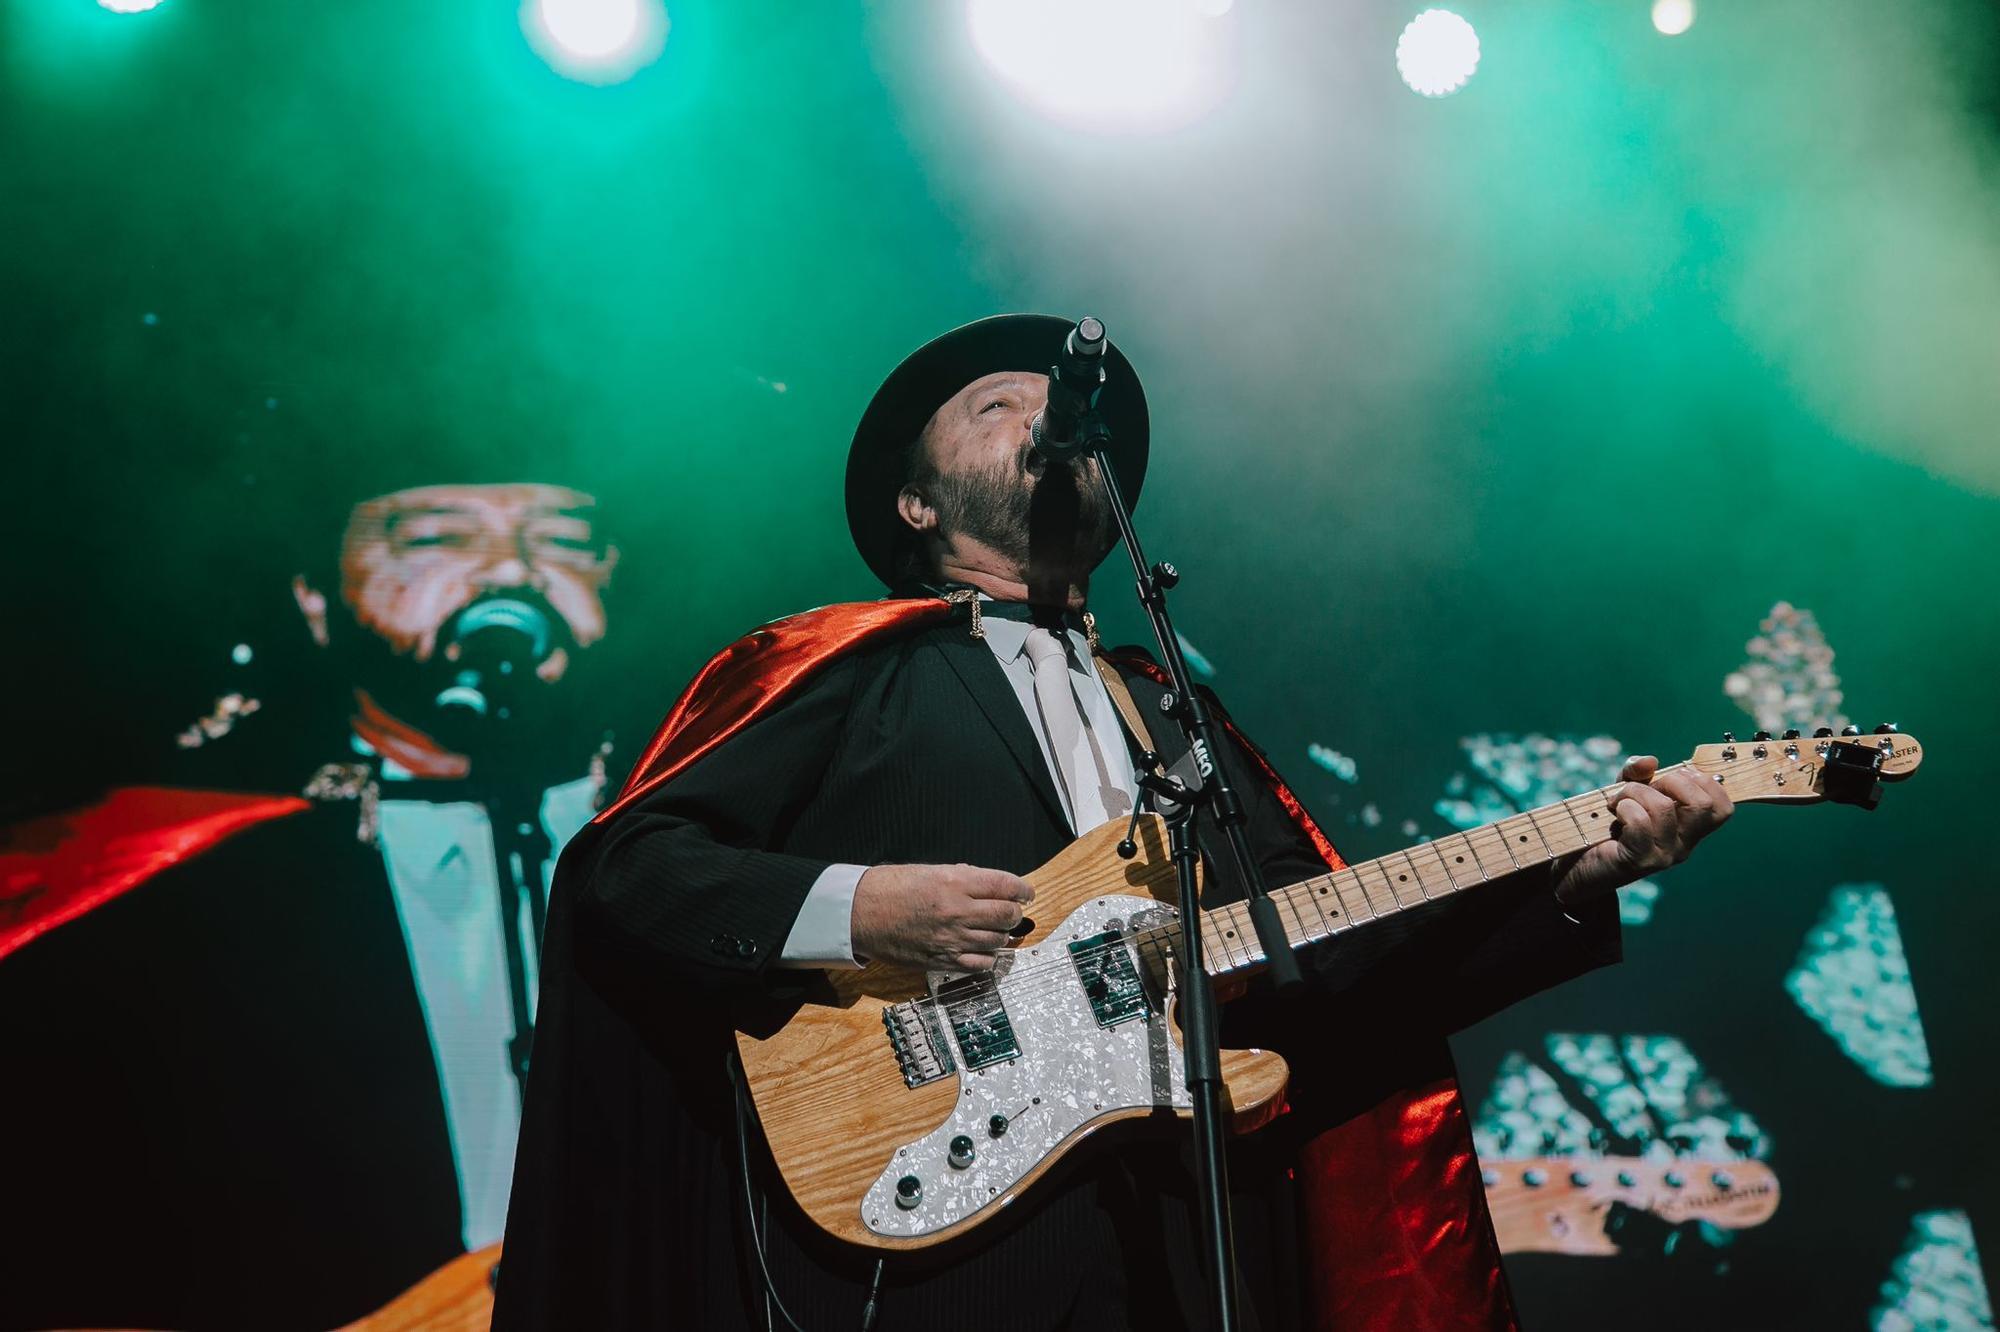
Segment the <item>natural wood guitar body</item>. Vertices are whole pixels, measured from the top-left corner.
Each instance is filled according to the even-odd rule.
[[[1118,858],[1121,825],[1100,826],[1029,877],[1036,887],[1030,930],[987,977],[949,981],[883,966],[833,975],[833,1001],[805,1005],[775,1031],[737,1035],[747,1080],[785,1184],[812,1220],[837,1237],[878,1249],[917,1249],[964,1235],[997,1214],[1085,1139],[1109,1123],[1185,1115],[1188,1105],[1170,992],[1156,960],[1177,938],[1175,876],[1162,821],[1140,819],[1135,859]],[[1295,949],[1377,924],[1600,844],[1616,836],[1613,784],[1269,892],[1286,943]],[[1873,807],[1884,784],[1912,776],[1924,756],[1919,742],[1885,725],[1872,735],[1789,732],[1697,747],[1683,766],[1720,784],[1737,803],[1809,804],[1830,800]],[[1289,1071],[1276,1055],[1255,1050],[1221,1053],[1229,1107],[1237,1131],[1253,1129],[1274,1114]],[[1231,985],[1264,965],[1265,955],[1243,903],[1200,912],[1205,968]],[[1776,1193],[1744,1188],[1714,1200],[1718,1215],[1767,1206]]]
[[[862,1200],[900,1149],[937,1129],[952,1113],[962,1093],[962,1077],[950,1076],[909,1088],[885,1038],[884,1008],[928,994],[926,976],[908,969],[879,965],[832,975],[838,998],[831,1004],[806,1004],[780,1030],[764,1038],[738,1033],[740,1055],[763,1129],[783,1178],[796,1201],[816,1223],[839,1238],[877,1248],[918,1249],[964,1234],[994,1216],[1097,1129],[1124,1120],[1188,1114],[1158,1106],[1108,1109],[1084,1123],[1013,1185],[994,1194],[991,1203],[937,1234],[903,1238],[883,1236],[865,1225]],[[1122,861],[1114,849],[1126,830],[1121,822],[1101,826],[1028,877],[1037,892],[1030,911],[1031,930],[1017,942],[1017,958],[1050,941],[1071,915],[1105,895],[1136,896],[1170,909],[1176,902],[1175,875],[1162,822],[1149,816],[1141,821],[1136,858]],[[1289,1073],[1282,1058],[1265,1050],[1223,1051],[1222,1063],[1233,1127],[1242,1133],[1263,1124],[1275,1111]]]

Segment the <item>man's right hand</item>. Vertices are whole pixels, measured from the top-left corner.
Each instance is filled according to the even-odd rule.
[[[1009,932],[1019,925],[1035,892],[1025,879],[1001,871],[965,865],[910,865],[877,865],[865,871],[856,885],[851,916],[851,943],[857,957],[872,962],[893,962],[931,970],[974,972],[992,970],[997,952],[1010,944]]]

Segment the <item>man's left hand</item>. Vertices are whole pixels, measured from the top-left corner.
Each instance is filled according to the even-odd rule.
[[[1589,848],[1559,873],[1554,888],[1558,902],[1568,909],[1684,861],[1695,845],[1733,815],[1733,801],[1714,779],[1686,767],[1660,774],[1656,756],[1632,757],[1619,776],[1623,784],[1607,792],[1607,803],[1618,821],[1614,839]]]

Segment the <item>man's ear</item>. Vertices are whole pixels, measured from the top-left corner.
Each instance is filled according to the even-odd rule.
[[[327,601],[325,595],[308,583],[303,574],[297,574],[292,581],[292,592],[314,642],[321,648],[328,647],[330,642],[327,624]]]
[[[934,533],[938,525],[937,511],[914,485],[904,485],[897,497],[898,514],[910,528],[920,534]]]

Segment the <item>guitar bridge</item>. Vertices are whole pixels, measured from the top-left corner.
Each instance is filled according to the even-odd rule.
[[[949,1045],[943,1036],[935,1004],[925,1000],[914,1000],[886,1007],[882,1013],[882,1019],[907,1088],[916,1088],[957,1071]]]

